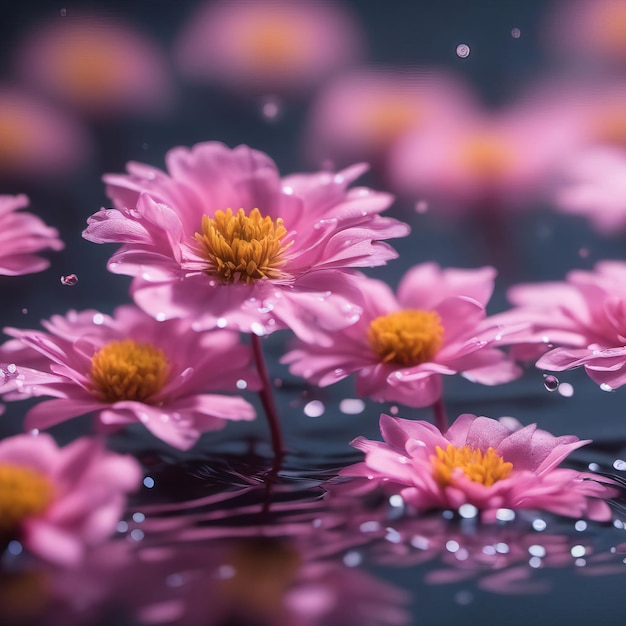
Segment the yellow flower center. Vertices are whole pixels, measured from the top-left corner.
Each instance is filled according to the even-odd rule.
[[[90,377],[100,395],[108,402],[114,402],[126,400],[144,402],[161,389],[166,381],[168,371],[168,362],[163,351],[149,344],[138,343],[130,338],[120,341],[114,341],[106,345],[93,355]]]
[[[477,176],[489,179],[499,177],[510,167],[513,154],[509,147],[498,137],[487,134],[480,134],[467,140],[460,146],[459,159],[461,165]]]
[[[258,209],[254,208],[248,216],[241,207],[235,215],[229,207],[226,211],[217,210],[213,218],[204,215],[202,219],[202,233],[195,233],[195,239],[201,246],[209,265],[206,271],[210,275],[218,277],[224,283],[242,282],[248,284],[259,279],[276,279],[283,276],[279,268],[286,262],[282,255],[293,242],[282,244],[287,231],[280,217],[273,221],[270,216],[263,217]]]
[[[443,487],[451,484],[454,470],[459,469],[472,481],[482,484],[488,487],[509,476],[513,468],[512,463],[506,462],[490,446],[484,455],[481,450],[473,449],[467,445],[458,448],[449,443],[445,451],[440,446],[436,446],[436,456],[431,457],[433,468],[433,475],[438,484]]]
[[[29,142],[36,140],[30,128],[31,126],[21,113],[11,107],[6,107],[6,109],[0,110],[0,166],[11,166],[17,164],[26,160],[29,154]]]
[[[385,363],[394,363],[406,366],[414,366],[431,360],[440,348],[443,341],[444,330],[439,315],[433,311],[411,310],[404,310],[375,318],[370,324],[368,331],[368,338],[374,350]]]
[[[1,463],[0,468],[0,533],[9,533],[15,530],[23,520],[41,515],[53,500],[53,488],[47,477],[37,470],[6,463]]]
[[[410,128],[418,123],[423,116],[422,112],[415,103],[401,96],[391,96],[376,102],[364,112],[363,131],[366,135],[372,137],[377,144],[385,144],[394,140]]]

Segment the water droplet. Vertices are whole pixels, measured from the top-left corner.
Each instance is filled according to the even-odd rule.
[[[158,312],[155,318],[157,320],[155,321],[161,322],[165,321],[167,318],[166,314],[163,312]]]
[[[459,550],[460,546],[460,545],[457,541],[453,540],[450,540],[446,542],[445,546],[447,551],[453,553]]]
[[[536,544],[534,545],[529,546],[528,551],[531,556],[542,558],[546,556],[547,552],[545,547],[541,545]]]
[[[354,551],[350,551],[344,555],[343,559],[343,563],[348,567],[355,567],[359,566],[362,562],[362,555],[358,552]]]
[[[502,554],[508,554],[510,550],[509,545],[503,542],[500,542],[495,544],[495,548],[497,553]]]
[[[415,535],[410,539],[410,544],[417,549],[423,550],[427,550],[430,546],[430,542],[426,537]]]
[[[381,524],[377,521],[368,521],[360,524],[359,528],[361,532],[366,533],[379,531],[381,528]]]
[[[585,259],[589,257],[589,249],[584,247],[583,247],[579,249],[578,253],[580,257],[581,258]]]
[[[542,566],[542,561],[540,557],[534,556],[529,559],[529,566],[535,569],[536,569]]]
[[[319,417],[323,415],[325,410],[325,406],[321,401],[317,400],[313,400],[306,404],[304,408],[304,413],[309,417]]]
[[[21,309],[22,314],[26,315],[27,313],[28,315],[28,309],[25,307]]]
[[[548,392],[552,392],[556,391],[559,387],[559,379],[552,375],[545,374],[543,375],[544,381],[544,386]]]
[[[276,122],[281,117],[283,110],[283,103],[278,97],[271,95],[263,98],[261,102],[261,116],[268,122]]]
[[[521,34],[521,30],[518,28],[516,27],[511,30],[511,36],[515,39],[516,39],[520,38]]]
[[[497,509],[496,515],[496,519],[506,522],[514,520],[516,516],[514,511],[510,509],[505,508]]]
[[[389,411],[391,415],[396,415],[399,413],[399,409],[398,406],[394,405],[390,407]]]
[[[236,381],[236,385],[237,389],[242,390],[246,389],[248,385],[247,381],[243,379],[240,379]]]
[[[100,313],[97,313],[93,315],[92,320],[93,324],[96,325],[102,325],[104,321],[104,315]]]
[[[119,521],[116,527],[117,532],[122,533],[124,533],[128,531],[128,526],[127,522],[123,521]]]
[[[137,523],[141,523],[145,521],[145,514],[144,514],[140,512],[137,512],[132,515],[133,522]]]
[[[460,516],[465,519],[472,519],[476,517],[478,513],[478,508],[471,504],[467,503],[460,506],[458,510]]]
[[[227,322],[226,318],[221,317],[216,320],[216,326],[219,328],[224,328],[226,327],[228,322]]]
[[[256,335],[259,336],[263,336],[266,334],[266,330],[264,326],[258,322],[253,322],[250,327],[251,332]]]
[[[602,383],[599,388],[603,391],[608,392],[613,392],[614,390],[610,385],[606,383]]]
[[[77,284],[78,280],[78,278],[76,274],[68,274],[70,275],[62,276],[60,277],[60,281],[62,285],[69,286],[73,286]]]
[[[67,9],[65,8],[61,8],[60,11],[60,16],[62,17],[66,17],[67,15]]]
[[[470,591],[464,590],[458,592],[455,596],[455,602],[460,605],[463,606],[469,605],[473,602],[474,598],[473,594]]]
[[[395,508],[399,508],[404,507],[404,501],[401,495],[397,494],[393,494],[389,499],[389,505]]]
[[[387,532],[384,538],[387,541],[391,543],[400,543],[402,540],[400,533],[396,530],[392,528],[387,528],[386,530]]]
[[[461,58],[466,58],[469,56],[470,52],[470,47],[466,44],[462,43],[457,46],[456,51],[457,56]]]
[[[451,520],[454,518],[454,512],[450,510],[445,510],[442,512],[442,516],[444,519]]]
[[[541,532],[545,530],[547,526],[547,524],[542,518],[538,518],[534,520],[533,519],[532,526],[535,531]]]
[[[143,483],[143,484],[146,488],[151,489],[155,486],[155,482],[153,478],[149,476],[148,476],[144,478]]]
[[[293,188],[289,186],[284,186],[282,189],[283,193],[287,194],[288,195],[292,195],[293,193]]]
[[[575,523],[574,527],[576,531],[581,532],[585,531],[587,528],[587,522],[584,520],[579,520]]]
[[[428,201],[427,203],[425,200],[420,200],[416,202],[415,207],[415,212],[419,214],[423,214],[427,212],[429,209]]]
[[[582,545],[576,545],[571,548],[570,552],[572,556],[576,558],[581,557],[585,555],[586,551],[585,547]]]
[[[365,408],[365,404],[363,400],[359,399],[353,399],[347,398],[340,401],[339,408],[342,413],[349,415],[354,415],[359,414],[363,412]]]
[[[582,558],[577,558],[575,561],[575,566],[580,567],[584,567],[586,564],[586,560]]]
[[[13,556],[17,556],[22,553],[23,549],[22,545],[19,541],[13,540],[8,543],[7,547],[7,551]]]
[[[141,541],[144,537],[144,532],[140,529],[135,529],[131,530],[130,535],[131,539],[135,541]]]
[[[619,471],[626,471],[626,461],[625,461],[621,459],[616,459],[613,463],[613,468]]]
[[[574,394],[574,387],[569,383],[561,383],[559,386],[558,390],[560,395],[564,397],[572,397]]]

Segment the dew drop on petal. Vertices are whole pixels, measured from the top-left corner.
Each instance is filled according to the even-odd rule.
[[[131,539],[135,541],[141,541],[144,537],[144,532],[140,529],[135,529],[131,530],[130,535]]]
[[[500,542],[495,545],[496,552],[500,554],[508,554],[510,551],[509,545],[503,542]]]
[[[365,409],[365,405],[364,401],[360,399],[355,399],[347,398],[340,401],[339,407],[340,411],[345,414],[350,415],[354,415],[362,413]]]
[[[457,541],[453,540],[450,540],[446,542],[445,546],[447,551],[454,553],[458,551],[460,547],[460,545]]]
[[[237,389],[242,390],[246,389],[248,385],[246,380],[242,379],[240,379],[236,381],[236,385]]]
[[[140,512],[137,512],[132,515],[133,522],[137,523],[141,523],[145,521],[145,514],[144,514]]]
[[[92,320],[93,324],[96,325],[102,325],[104,321],[104,315],[101,313],[97,313],[93,315]]]
[[[518,28],[516,27],[511,30],[511,36],[515,39],[516,39],[520,38],[521,34],[521,30]]]
[[[304,413],[309,417],[318,417],[322,416],[325,410],[325,406],[322,402],[317,400],[313,400],[306,404],[304,408]]]
[[[119,521],[116,527],[117,532],[122,533],[124,533],[128,531],[128,526],[127,522],[123,521]]]
[[[606,383],[602,383],[599,388],[603,391],[608,392],[613,392],[614,390],[610,385]]]
[[[542,561],[540,557],[534,556],[530,558],[528,563],[530,567],[536,569],[542,566]]]
[[[626,461],[625,461],[621,459],[616,459],[613,463],[613,468],[619,471],[626,471]]]
[[[216,322],[216,326],[219,328],[224,328],[227,326],[227,322],[226,318],[221,317],[219,318],[218,318]]]
[[[77,284],[78,280],[78,276],[75,274],[68,274],[70,275],[61,276],[60,279],[61,284],[67,286],[73,286]]]
[[[263,336],[266,334],[266,330],[264,326],[258,322],[253,322],[250,327],[251,332],[256,335],[259,336]]]
[[[544,387],[550,392],[556,391],[559,387],[559,382],[558,378],[552,375],[545,374],[543,375],[544,381]]]
[[[506,508],[502,508],[497,510],[496,514],[496,518],[500,521],[504,521],[506,522],[514,520],[516,516],[514,511]]]
[[[470,47],[466,44],[464,43],[460,43],[456,48],[456,53],[459,58],[467,58],[470,54]]]
[[[166,314],[163,312],[159,312],[158,314],[157,312],[156,318],[155,316],[156,321],[162,322],[166,320]]]
[[[395,508],[399,508],[404,507],[404,500],[401,495],[397,494],[395,494],[389,497],[389,505]]]

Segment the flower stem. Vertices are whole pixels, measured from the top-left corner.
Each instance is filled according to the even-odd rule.
[[[266,416],[269,425],[273,450],[274,451],[275,459],[273,470],[277,469],[285,453],[283,443],[281,430],[273,394],[266,365],[263,354],[259,336],[253,333],[251,335],[254,358],[256,367],[262,383],[262,387],[259,394]]]
[[[435,424],[438,429],[443,433],[447,432],[448,426],[448,422],[447,415],[445,407],[443,400],[443,396],[440,396],[437,401],[433,405],[433,409],[435,417]]]

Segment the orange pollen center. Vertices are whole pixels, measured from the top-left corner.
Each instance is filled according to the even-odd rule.
[[[440,486],[444,487],[452,483],[454,470],[459,469],[472,481],[482,484],[488,487],[499,481],[508,477],[513,469],[512,463],[506,461],[490,446],[484,455],[481,450],[473,449],[469,446],[457,447],[449,444],[444,451],[440,446],[436,446],[436,456],[431,457],[434,478]]]
[[[288,65],[296,59],[302,47],[299,43],[297,36],[288,23],[281,19],[278,14],[269,19],[257,21],[250,27],[246,29],[242,42],[242,49],[246,51],[248,57],[252,63],[258,66],[271,67],[275,65],[282,66]]]
[[[277,279],[283,275],[279,268],[286,262],[282,255],[294,242],[283,243],[287,231],[280,217],[273,221],[270,216],[263,217],[258,209],[254,208],[248,215],[241,207],[235,215],[229,207],[226,211],[217,210],[213,218],[204,215],[202,219],[202,233],[195,233],[195,239],[201,245],[203,253],[209,264],[206,271],[209,275],[218,277],[223,283],[232,283],[241,282],[247,284],[260,279]]]
[[[168,370],[168,361],[163,351],[149,344],[139,343],[131,339],[126,339],[121,341],[114,341],[106,345],[94,354],[91,367],[90,378],[98,392],[107,402],[114,402],[126,400],[143,402],[162,389],[166,381]]]
[[[411,310],[404,310],[375,318],[370,324],[368,331],[368,338],[374,350],[384,363],[394,363],[406,366],[414,366],[431,360],[442,346],[444,331],[439,315],[434,311]]]
[[[365,111],[364,122],[365,133],[375,138],[377,142],[382,143],[394,140],[409,128],[417,124],[422,115],[416,104],[398,96],[377,102],[369,109]]]
[[[15,530],[23,520],[42,515],[53,499],[53,489],[52,485],[45,475],[38,471],[30,468],[0,462],[0,532],[10,532]]]
[[[478,135],[467,140],[460,148],[459,158],[461,165],[465,167],[476,175],[488,178],[496,177],[504,173],[511,163],[512,157],[511,151],[501,139],[487,135]]]

